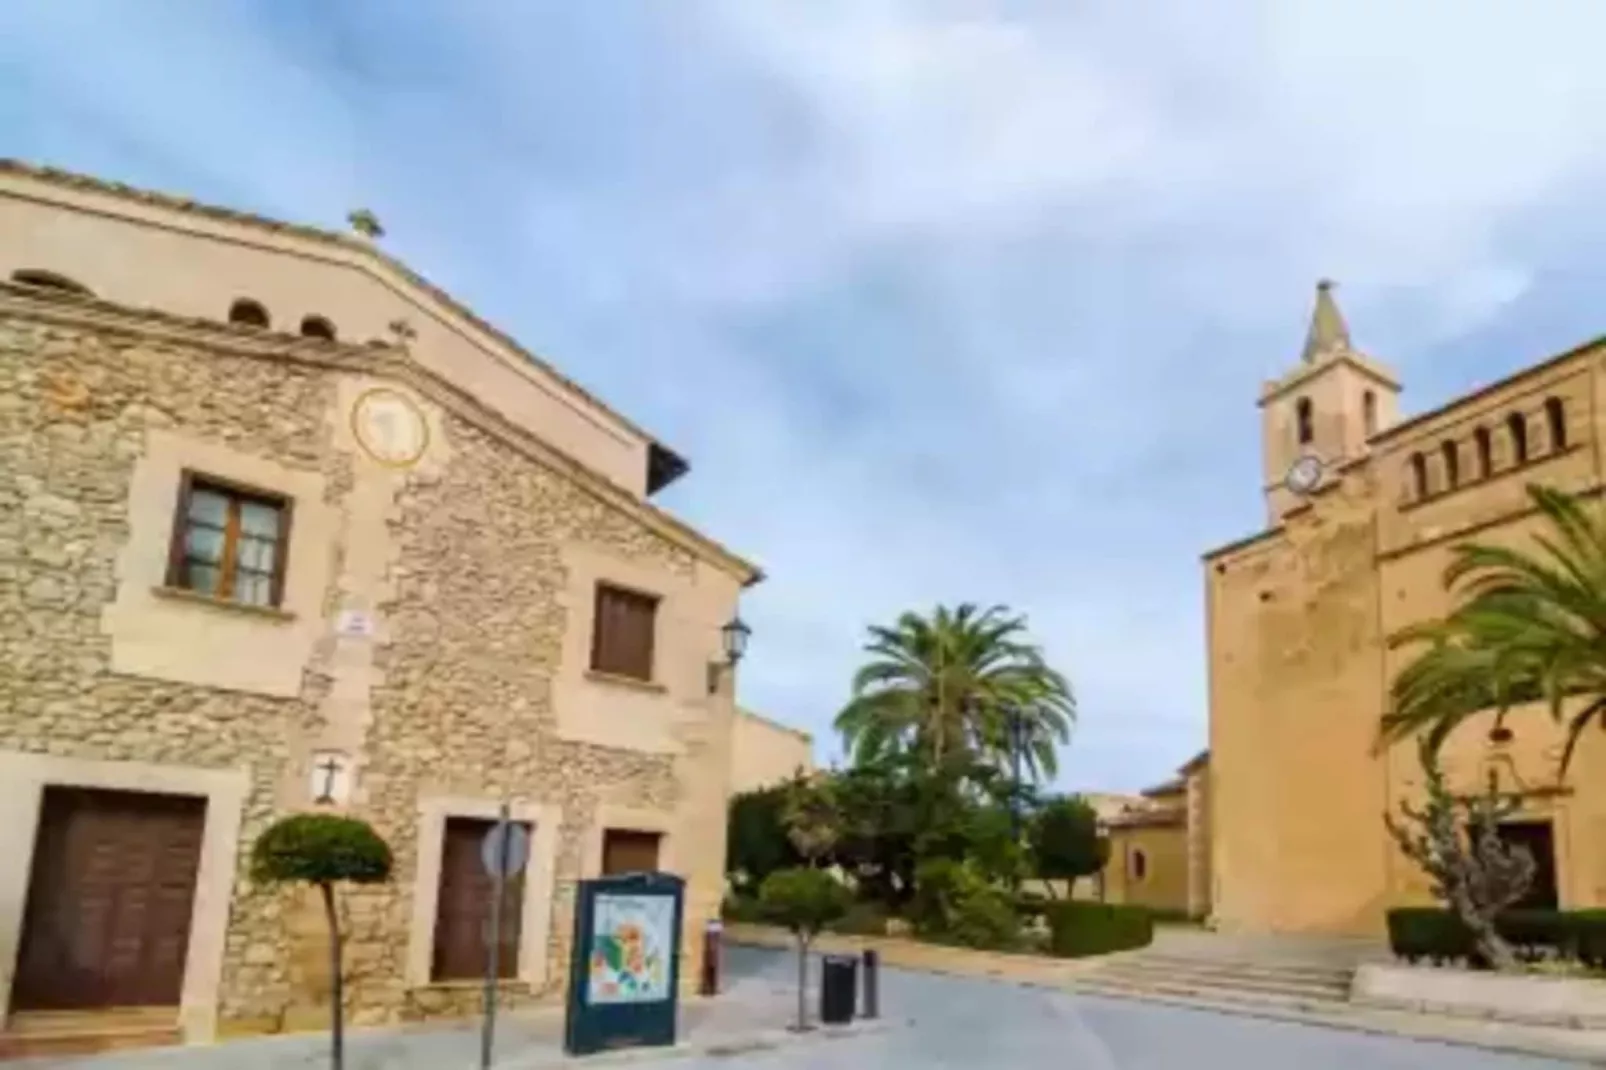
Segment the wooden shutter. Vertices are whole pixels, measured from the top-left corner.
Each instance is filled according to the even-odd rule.
[[[657,599],[653,596],[599,583],[597,589],[592,660],[592,668],[597,671],[647,681],[653,678],[653,648]]]
[[[485,976],[492,881],[486,873],[481,858],[481,843],[496,823],[490,820],[470,818],[448,818],[444,828],[432,967],[433,980],[473,979]],[[522,874],[505,882],[502,909],[498,977],[516,978],[522,921],[524,878]]]
[[[604,836],[603,863],[603,876],[658,871],[661,833],[630,830],[608,829]]]

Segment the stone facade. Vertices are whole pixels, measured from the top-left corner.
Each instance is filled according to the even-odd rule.
[[[1536,525],[1524,488],[1534,481],[1593,496],[1603,487],[1599,447],[1606,350],[1593,342],[1423,415],[1402,421],[1396,414],[1397,381],[1353,347],[1328,287],[1322,287],[1304,361],[1261,392],[1269,530],[1205,555],[1210,681],[1210,824],[1213,907],[1219,925],[1232,930],[1378,934],[1389,906],[1429,901],[1425,879],[1386,836],[1381,817],[1422,791],[1414,744],[1378,749],[1378,729],[1391,681],[1413,651],[1390,649],[1386,640],[1408,625],[1442,615],[1452,604],[1440,581],[1453,546],[1468,539],[1520,545]],[[1551,828],[1558,905],[1577,908],[1606,902],[1606,790],[1599,772],[1606,746],[1597,733],[1585,734],[1566,784],[1555,780],[1561,731],[1542,710],[1524,708],[1509,715],[1513,741],[1491,741],[1487,717],[1458,729],[1444,753],[1445,770],[1458,791],[1483,785],[1491,772],[1526,797],[1522,819]],[[1294,463],[1306,455],[1319,461],[1302,485]]]
[[[686,932],[718,914],[733,710],[731,675],[710,695],[705,668],[720,657],[718,630],[757,571],[614,484],[594,476],[397,347],[349,346],[185,320],[73,296],[0,285],[0,767],[27,770],[29,779],[0,785],[0,847],[28,859],[42,784],[146,785],[205,794],[210,805],[181,1016],[188,1037],[282,1029],[325,1020],[328,980],[322,919],[300,893],[253,886],[245,869],[251,842],[274,817],[313,806],[308,786],[314,753],[337,752],[351,761],[353,792],[339,805],[373,824],[396,852],[393,882],[344,894],[351,1020],[364,1024],[464,1013],[478,1006],[477,986],[430,982],[431,917],[419,905],[438,879],[442,815],[489,815],[501,799],[536,827],[519,978],[506,984],[510,1001],[551,996],[565,977],[575,880],[596,873],[605,826],[661,832],[664,866],[688,877]],[[285,611],[265,612],[180,596],[156,583],[173,521],[173,466],[211,467],[296,496]],[[582,662],[592,607],[574,593],[613,568],[661,596],[659,673],[647,684],[597,679]],[[420,415],[427,444],[414,463],[388,464],[363,451],[353,403],[373,389],[391,391]],[[11,985],[27,866],[0,883],[0,997]],[[695,981],[701,940],[687,940],[682,981]],[[335,622],[359,613],[367,626],[343,632]]]

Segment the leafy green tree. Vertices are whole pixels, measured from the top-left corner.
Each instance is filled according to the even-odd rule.
[[[1391,639],[1391,646],[1421,648],[1391,684],[1391,706],[1381,725],[1383,742],[1421,734],[1435,750],[1459,724],[1491,709],[1501,718],[1512,706],[1542,698],[1553,720],[1566,726],[1567,737],[1558,772],[1565,775],[1580,736],[1592,722],[1606,728],[1606,515],[1561,491],[1534,485],[1527,490],[1544,526],[1528,549],[1472,543],[1456,547],[1442,580],[1459,601],[1446,617],[1403,630]]]
[[[758,888],[770,873],[802,864],[804,860],[792,843],[783,817],[789,790],[788,784],[734,795],[729,806],[727,868],[734,890],[743,895],[756,895]]]
[[[782,815],[787,836],[795,850],[813,866],[819,866],[836,845],[841,835],[842,817],[836,801],[835,782],[829,774],[817,774],[806,776],[799,774],[787,785]]]
[[[855,762],[871,762],[896,751],[916,754],[931,768],[945,767],[950,761],[1006,763],[1011,745],[1010,717],[1018,717],[1025,771],[1034,778],[1051,777],[1057,769],[1056,748],[1068,739],[1076,705],[1067,679],[1045,662],[1039,647],[1027,640],[1025,618],[996,605],[983,611],[968,602],[952,609],[940,605],[928,616],[906,611],[893,626],[871,626],[865,652],[870,658],[854,676],[851,699],[834,722]]]
[[[809,946],[824,928],[845,915],[851,902],[851,895],[843,885],[827,871],[810,867],[800,867],[771,873],[761,885],[759,896],[761,906],[769,920],[788,929],[797,941],[798,957],[798,1016],[796,1027],[799,1031],[808,1029],[806,990]]]
[[[1037,876],[1045,881],[1051,896],[1055,895],[1053,881],[1064,880],[1072,887],[1077,879],[1099,874],[1108,860],[1110,847],[1108,840],[1100,831],[1098,817],[1092,806],[1079,796],[1059,796],[1048,801],[1035,814],[1028,831],[1031,860]]]
[[[330,933],[331,979],[331,1066],[336,1070],[343,1066],[343,1023],[342,942],[335,893],[337,883],[376,884],[390,880],[393,856],[387,844],[368,824],[358,819],[331,814],[294,814],[273,824],[260,835],[253,845],[251,868],[252,880],[263,885],[294,883],[310,885],[319,891]]]

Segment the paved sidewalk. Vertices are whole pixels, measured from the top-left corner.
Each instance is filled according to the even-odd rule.
[[[892,1018],[799,1034],[789,1029],[796,1016],[795,968],[779,968],[769,952],[733,950],[729,956],[725,992],[715,999],[686,999],[680,1008],[679,1043],[673,1048],[626,1049],[575,1060],[562,1052],[563,1012],[560,1005],[499,1016],[494,1065],[499,1070],[544,1070],[549,1067],[609,1065],[699,1057],[717,1058],[862,1036],[898,1026]],[[233,1040],[213,1045],[135,1050],[69,1058],[37,1058],[4,1063],[6,1070],[247,1070],[311,1070],[329,1065],[329,1039],[325,1032]],[[443,1026],[424,1025],[351,1031],[346,1038],[346,1070],[470,1070],[479,1066],[480,1026],[477,1021]],[[814,966],[807,996],[811,1023],[818,1013],[818,965]]]

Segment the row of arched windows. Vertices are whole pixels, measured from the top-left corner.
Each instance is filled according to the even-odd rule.
[[[1447,439],[1438,448],[1440,479],[1434,486],[1429,454],[1421,451],[1415,452],[1410,457],[1412,497],[1419,500],[1430,495],[1455,489],[1463,484],[1466,474],[1462,462],[1462,444],[1454,439]],[[1509,449],[1509,465],[1514,468],[1526,464],[1534,455],[1530,436],[1529,415],[1522,412],[1513,412],[1504,420],[1503,429]],[[1548,440],[1544,447],[1553,455],[1568,446],[1565,406],[1561,398],[1550,397],[1543,404],[1544,422]],[[1494,431],[1488,426],[1480,426],[1473,433],[1472,479],[1485,479],[1495,472]]]
[[[93,292],[78,281],[56,273],[37,269],[21,269],[11,273],[10,280],[15,283],[93,297]],[[267,330],[271,325],[269,314],[263,304],[248,298],[241,298],[232,303],[228,315],[228,323]],[[334,341],[337,336],[333,323],[325,317],[318,315],[308,315],[301,320],[300,334],[305,337]]]
[[[235,301],[230,307],[228,319],[230,323],[260,329],[268,329],[271,325],[269,314],[263,305],[251,299],[242,298]],[[336,339],[335,328],[331,321],[324,317],[316,315],[308,315],[300,322],[300,335],[332,341]]]

